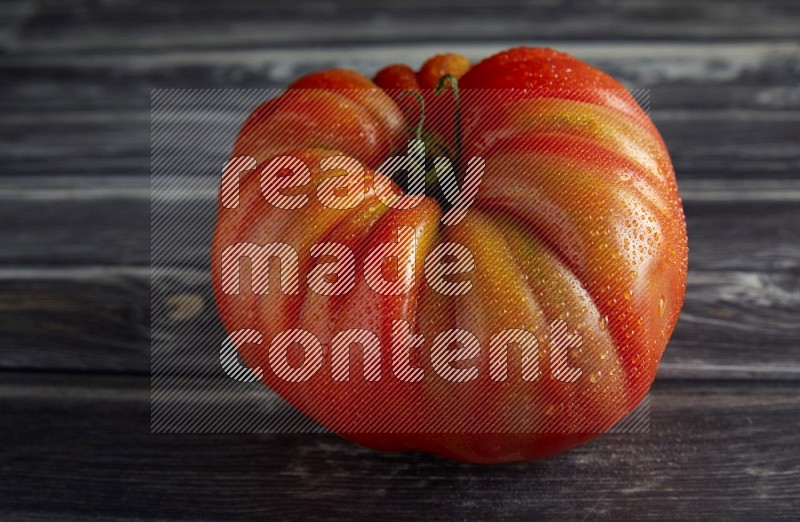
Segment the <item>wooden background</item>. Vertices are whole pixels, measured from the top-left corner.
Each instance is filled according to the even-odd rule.
[[[261,520],[283,519],[512,520],[543,518],[575,520],[797,519],[800,508],[800,78],[800,4],[795,2],[625,1],[524,2],[520,0],[362,1],[345,4],[325,0],[171,1],[5,0],[0,11],[0,520],[190,519]],[[279,88],[300,73],[333,66],[353,67],[369,74],[393,60],[418,65],[427,55],[448,50],[463,52],[474,59],[519,44],[555,46],[606,70],[631,86],[651,89],[652,116],[671,150],[685,204],[690,240],[690,275],[685,308],[653,389],[650,434],[612,434],[566,454],[540,462],[494,467],[468,466],[418,454],[379,454],[326,435],[167,435],[150,433],[150,90],[157,88]]]

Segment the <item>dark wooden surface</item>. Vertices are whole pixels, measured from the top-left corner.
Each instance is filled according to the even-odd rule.
[[[0,520],[193,519],[502,519],[632,520],[799,519],[800,504],[800,17],[797,2],[623,1],[534,2],[477,0],[354,2],[292,0],[231,2],[53,1],[0,1]],[[327,435],[167,435],[150,433],[150,90],[156,88],[279,87],[301,72],[343,65],[371,73],[384,63],[402,61],[417,65],[429,54],[454,49],[475,58],[517,44],[548,45],[572,52],[633,86],[651,89],[652,115],[671,149],[686,209],[691,249],[687,303],[653,389],[651,433],[610,435],[561,456],[533,463],[493,467],[467,466],[416,454],[378,454]],[[206,266],[198,255],[190,271],[171,275],[185,296],[202,298],[203,307],[190,317],[175,312],[175,322],[205,321],[212,313],[201,276]],[[212,360],[201,355],[185,361],[201,374]],[[186,253],[202,248],[202,238],[186,237]]]

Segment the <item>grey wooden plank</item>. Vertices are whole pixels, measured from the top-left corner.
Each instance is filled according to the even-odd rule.
[[[51,177],[38,180],[7,178],[0,184],[5,238],[6,267],[2,273],[6,367],[84,369],[96,371],[141,372],[149,371],[150,279],[149,183],[138,177]],[[684,183],[691,249],[691,275],[685,312],[666,357],[662,375],[678,378],[795,378],[797,369],[798,249],[800,186],[781,180],[748,180],[737,182],[708,180]],[[220,371],[213,343],[198,353],[197,342],[204,334],[204,325],[216,325],[204,272],[209,228],[193,234],[179,233],[184,248],[174,262],[196,268],[156,286],[170,289],[169,297],[200,300],[203,306],[191,322],[181,318],[187,333],[176,347],[190,371]],[[182,214],[180,198],[169,214],[179,221],[213,224],[213,191],[200,195],[207,200],[206,212]],[[158,313],[166,313],[180,303],[155,303]],[[14,265],[31,264],[31,270]],[[107,265],[95,268],[83,264]]]
[[[667,88],[651,89],[652,116],[670,149],[675,167],[681,178],[708,177],[742,178],[751,177],[794,178],[800,167],[800,145],[796,138],[800,133],[800,86],[780,89],[728,87],[685,90],[680,95]],[[151,129],[149,99],[140,99],[137,107],[130,107],[132,100],[121,100],[116,92],[111,95],[119,105],[75,107],[79,102],[71,96],[71,91],[60,86],[57,94],[40,106],[22,96],[10,95],[18,103],[8,110],[0,123],[0,174],[22,176],[108,174],[118,175],[147,174],[151,165]],[[210,104],[207,118],[206,143],[180,138],[179,132],[189,132],[189,125],[201,125],[196,122],[185,123],[175,129],[175,154],[193,154],[206,162],[198,164],[204,171],[216,169],[231,149],[234,127],[224,131],[210,122],[245,120],[249,107],[223,107]],[[716,97],[716,105],[707,101]]]
[[[786,102],[788,97],[780,89],[796,89],[800,72],[800,45],[795,42],[675,42],[661,41],[599,42],[557,41],[525,39],[488,44],[468,43],[473,40],[407,45],[363,45],[353,48],[326,46],[322,48],[271,48],[195,49],[127,54],[116,51],[114,47],[101,47],[101,53],[87,56],[62,52],[37,56],[21,51],[0,55],[0,93],[0,108],[8,112],[21,114],[103,108],[118,112],[131,108],[148,109],[151,90],[157,88],[282,88],[299,75],[312,71],[335,67],[350,67],[369,75],[388,63],[401,62],[417,66],[428,57],[441,52],[463,52],[475,61],[509,47],[521,45],[550,46],[569,52],[610,73],[631,87],[654,89],[654,103],[659,101],[658,91],[672,93],[672,89],[699,88],[705,92],[704,100],[713,99],[714,88],[735,87],[731,97],[739,104],[743,97],[763,105],[765,101]],[[763,91],[751,97],[741,87],[760,87]],[[722,88],[712,106],[728,98]],[[698,97],[691,90],[676,91],[687,94],[688,101]]]
[[[21,176],[0,176],[0,201],[7,203],[14,201],[32,204],[39,202],[111,200],[150,200],[156,197],[165,201],[187,199],[216,200],[221,170],[207,169],[207,176],[201,171],[190,171],[197,177],[160,176],[154,193],[154,176],[148,173],[124,174],[41,175],[34,178]],[[721,179],[711,176],[687,178],[678,173],[680,194],[684,202],[704,202],[708,201],[727,202],[800,202],[800,180],[797,176],[788,179],[769,176],[764,172],[751,172],[750,175],[732,179]]]
[[[6,115],[0,122],[0,173],[11,175],[114,173],[143,173],[149,170],[150,138],[150,91],[155,88],[279,88],[305,72],[332,67],[353,67],[369,75],[384,64],[402,60],[417,65],[427,56],[446,50],[462,51],[477,59],[519,42],[483,44],[453,41],[431,44],[309,48],[189,48],[156,53],[126,53],[107,45],[89,56],[73,51],[34,55],[20,48],[0,56],[0,109]],[[792,178],[800,165],[800,147],[794,137],[799,134],[800,79],[800,46],[795,42],[619,42],[539,41],[531,44],[558,46],[610,72],[632,87],[650,87],[653,115],[673,153],[676,168],[682,175],[740,176],[755,172]]]
[[[19,36],[27,20],[34,15],[36,6],[32,0],[6,0],[0,4],[0,49],[7,49]]]
[[[217,318],[205,271],[164,272],[152,279],[152,301],[150,268],[88,268],[0,269],[0,343],[4,347],[0,368],[22,371],[26,369],[150,374],[151,356],[174,365],[173,370],[183,375],[222,375],[219,353],[224,334]],[[775,272],[691,271],[683,313],[662,361],[660,379],[683,379],[800,380],[800,281],[797,267]]]
[[[0,344],[3,356],[1,366],[59,371],[82,370],[97,372],[132,373],[150,373],[150,268],[142,267],[122,269],[85,268],[60,270],[14,270],[0,275]]]
[[[59,78],[56,86],[54,75],[47,71],[22,70],[0,85],[8,97],[0,101],[0,106],[5,116],[3,122],[19,124],[39,123],[43,126],[68,123],[85,124],[92,121],[99,125],[119,117],[128,125],[139,125],[149,120],[151,91],[155,88],[228,88],[283,89],[292,78],[277,80],[262,79],[249,83],[221,78],[214,79],[203,76],[185,81],[176,75],[175,81],[168,80],[158,83],[131,75],[123,82],[104,75],[80,74],[78,70]],[[677,82],[661,84],[640,85],[627,81],[630,88],[647,88],[650,93],[651,108],[657,111],[677,110],[727,111],[795,111],[800,109],[800,88],[794,83],[759,84],[757,79],[734,79],[725,83]],[[212,63],[205,75],[213,75],[214,68]],[[307,68],[319,71],[312,64]]]
[[[712,1],[661,1],[644,3],[628,0],[610,4],[596,0],[582,0],[566,3],[546,1],[506,0],[488,3],[479,0],[427,2],[420,0],[387,0],[379,3],[362,0],[341,2],[295,1],[283,0],[267,2],[249,0],[227,4],[186,0],[162,2],[131,1],[125,2],[71,0],[58,2],[38,2],[8,46],[41,52],[76,50],[91,53],[100,48],[113,48],[125,51],[200,47],[204,48],[259,47],[282,45],[320,46],[333,43],[359,45],[372,42],[406,42],[462,39],[479,40],[544,38],[597,40],[602,39],[658,38],[674,40],[710,39],[795,38],[800,35],[796,22],[800,14],[794,4],[777,0],[756,3],[734,2],[723,7]],[[342,24],[347,24],[347,31],[339,30]]]
[[[443,52],[459,52],[475,62],[508,48],[519,46],[555,47],[602,69],[635,88],[677,85],[751,85],[796,86],[800,45],[793,40],[729,42],[675,42],[660,40],[606,41],[550,40],[529,37],[482,44],[471,38],[430,43],[360,45],[356,46],[289,47],[282,45],[271,48],[234,47],[229,49],[199,47],[125,53],[112,46],[100,47],[93,53],[65,50],[44,54],[28,53],[23,49],[0,56],[0,67],[6,74],[5,86],[10,83],[46,86],[57,80],[66,87],[79,87],[85,84],[116,86],[130,93],[132,87],[144,89],[174,87],[199,88],[223,87],[268,88],[283,86],[299,75],[310,71],[333,67],[350,67],[369,75],[389,63],[407,63],[415,67],[431,56]],[[40,94],[33,90],[29,96]]]
[[[7,246],[0,254],[0,307],[0,333],[4,347],[3,367],[148,373],[151,330],[150,187],[143,177],[50,177],[35,179],[7,178],[0,181],[0,220],[7,225],[0,230],[0,242]],[[797,379],[798,351],[800,249],[800,185],[786,180],[755,180],[725,181],[710,179],[683,182],[690,241],[690,278],[685,311],[664,361],[661,375],[671,378],[742,378]],[[165,300],[152,302],[154,312],[176,320],[167,326],[182,326],[185,333],[174,347],[189,371],[218,372],[217,346],[204,340],[208,327],[218,326],[206,282],[209,228],[178,228],[181,247],[177,256],[166,260],[180,269],[156,280],[155,290],[166,289]],[[166,221],[213,225],[213,189],[197,196],[206,204],[185,214],[186,200],[177,197],[168,208]],[[181,303],[193,304],[188,318]]]
[[[680,319],[663,359],[658,375],[663,378],[701,378],[716,379],[733,378],[760,379],[772,378],[796,380],[800,375],[800,275],[795,269],[782,273],[708,272],[690,271],[685,302]]]
[[[796,450],[799,440],[800,396],[797,383],[697,383],[657,381],[652,392],[650,434],[611,434],[560,456],[537,462],[500,466],[470,466],[419,454],[376,453],[329,435],[154,435],[149,432],[149,394],[147,378],[4,374],[0,382],[0,407],[4,412],[0,434],[0,515],[20,519],[53,516],[74,519],[105,517],[253,520],[274,519],[311,520],[366,519],[417,520],[422,512],[429,520],[493,519],[498,520],[532,519],[689,520],[727,519],[746,520],[792,520],[796,515],[800,494],[800,455]]]
[[[104,178],[77,177],[63,183],[52,185],[52,179],[36,189],[37,178],[0,181],[0,221],[6,225],[0,230],[0,242],[6,247],[0,251],[0,266],[148,265],[151,261],[151,238],[160,246],[169,240],[170,254],[159,261],[185,267],[202,268],[208,266],[209,244],[216,216],[215,195],[213,190],[203,190],[189,198],[175,197],[161,198],[162,192],[157,193],[159,203],[153,216],[159,223],[169,224],[170,236],[165,232],[151,237],[151,203],[148,179],[133,180],[125,177],[118,186]],[[757,272],[797,268],[800,258],[800,189],[795,181],[743,181],[736,183],[724,179],[708,180],[682,182],[690,245],[690,265],[695,270],[739,270]],[[213,178],[201,177],[203,188],[215,185]]]

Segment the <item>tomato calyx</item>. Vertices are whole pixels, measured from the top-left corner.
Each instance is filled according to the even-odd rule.
[[[434,96],[452,93],[454,105],[454,111],[453,116],[454,142],[452,146],[439,134],[425,128],[426,110],[425,99],[419,91],[410,89],[402,92],[401,97],[412,96],[419,106],[417,122],[409,129],[416,139],[424,144],[425,156],[425,173],[424,194],[435,199],[444,211],[449,210],[453,205],[447,198],[440,184],[441,174],[440,169],[437,165],[437,158],[446,159],[452,166],[455,177],[459,184],[463,181],[464,177],[461,171],[462,137],[461,103],[457,78],[451,74],[444,74],[433,91]],[[408,172],[397,171],[389,177],[409,194],[420,194],[419,189],[415,189],[409,181]]]
[[[401,97],[410,96],[415,98],[419,105],[419,115],[417,123],[413,129],[417,140],[422,140],[423,133],[425,133],[424,128],[425,110],[424,99],[419,92],[412,90],[405,90],[400,95]]]
[[[457,78],[451,74],[444,74],[440,80],[435,90],[435,95],[440,95],[445,91],[445,87],[448,83],[453,94],[454,103],[455,135],[455,164],[459,166],[461,161],[462,143],[461,108],[460,98]]]

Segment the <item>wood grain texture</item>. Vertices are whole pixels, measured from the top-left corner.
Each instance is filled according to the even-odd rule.
[[[33,180],[15,177],[0,181],[0,219],[11,226],[0,230],[0,241],[10,246],[0,253],[1,329],[6,355],[0,362],[0,367],[145,373],[150,371],[150,342],[159,332],[150,330],[152,316],[163,318],[162,329],[181,328],[184,333],[172,348],[181,358],[185,372],[220,373],[218,349],[221,336],[207,279],[209,235],[215,219],[213,192],[201,195],[201,200],[177,198],[164,208],[164,221],[175,224],[174,251],[158,264],[175,269],[154,277],[149,268],[151,259],[150,200],[149,180],[139,177],[47,177]],[[779,180],[746,180],[734,182],[713,179],[682,184],[690,241],[690,274],[685,308],[661,369],[662,378],[719,378],[797,379],[800,375],[800,329],[800,226],[800,184]],[[198,303],[188,316],[177,307],[188,299]],[[151,289],[158,295],[151,304]]]
[[[4,412],[4,447],[14,451],[0,453],[0,507],[16,516],[56,516],[75,520],[121,516],[148,519],[174,518],[198,520],[317,520],[350,519],[404,520],[523,519],[702,520],[715,519],[760,520],[765,512],[773,520],[790,520],[796,515],[800,460],[796,447],[800,442],[800,395],[797,383],[750,383],[746,389],[735,383],[657,382],[652,393],[651,433],[608,435],[564,455],[534,463],[505,466],[473,466],[449,462],[421,454],[383,454],[365,450],[333,436],[245,435],[154,435],[149,433],[149,395],[147,378],[82,377],[80,381],[57,375],[5,374],[0,385],[0,407]]]
[[[330,520],[334,519],[525,520],[796,520],[800,508],[800,128],[800,5],[780,0],[758,2],[545,0],[384,0],[294,0],[215,2],[204,0],[6,0],[0,3],[0,448],[0,520]],[[300,73],[331,67],[351,67],[369,75],[388,62],[405,62],[417,67],[428,55],[453,50],[477,59],[512,45],[552,46],[573,53],[635,87],[650,89],[651,113],[670,148],[686,208],[690,242],[690,273],[685,307],[653,388],[651,433],[607,436],[554,459],[511,466],[473,467],[416,454],[378,454],[328,435],[158,435],[150,433],[151,343],[184,331],[183,342],[164,345],[182,360],[181,371],[200,380],[220,370],[217,347],[209,341],[219,329],[206,282],[208,226],[213,222],[211,191],[188,213],[180,196],[163,208],[166,218],[206,225],[181,237],[179,252],[170,259],[180,266],[150,279],[150,100],[152,88],[280,88]],[[213,152],[204,176],[215,176]]]
[[[800,135],[800,101],[800,87],[788,87],[778,92],[747,88],[744,95],[740,87],[695,89],[688,92],[697,99],[685,98],[679,103],[669,88],[650,88],[652,116],[669,147],[679,180],[716,177],[750,179],[764,177],[782,179],[793,178],[800,167],[800,145],[794,137]],[[12,99],[25,106],[23,113],[18,106],[2,109],[6,114],[0,122],[0,166],[6,175],[32,176],[51,175],[136,175],[145,177],[149,174],[151,148],[149,90],[134,94],[131,101],[119,101],[117,107],[87,108],[75,107],[79,100],[61,100],[58,107],[48,109],[47,104],[54,101],[25,103],[23,94],[9,93]],[[209,136],[204,171],[210,174],[218,165],[217,157],[228,144]],[[712,96],[718,101],[727,98],[730,104],[740,104],[743,108],[697,108]],[[123,110],[124,104],[134,102],[146,105]],[[754,96],[748,105],[739,101],[740,96]],[[28,86],[25,91],[36,92],[43,90],[41,86]],[[213,114],[218,117],[232,117],[233,112]],[[660,96],[673,107],[662,107]],[[244,120],[248,114],[240,110],[238,118]],[[177,141],[185,150],[186,142]],[[175,154],[186,152],[179,148]]]
[[[724,6],[712,1],[641,2],[630,0],[611,3],[583,0],[569,2],[504,0],[490,3],[479,0],[428,2],[421,0],[388,0],[378,3],[367,0],[342,1],[296,0],[247,0],[223,4],[185,0],[154,2],[140,0],[123,2],[76,0],[37,3],[33,0],[15,0],[13,12],[24,11],[16,19],[9,38],[9,46],[45,51],[68,48],[96,52],[97,48],[170,50],[174,48],[201,47],[209,48],[289,46],[315,47],[333,43],[344,43],[355,46],[375,42],[447,42],[460,39],[481,40],[546,38],[560,40],[587,40],[657,38],[673,40],[744,39],[790,39],[800,36],[800,30],[793,22],[800,13],[795,3],[769,0],[753,4],[731,4]]]
[[[172,332],[172,341],[165,341],[158,355],[179,363],[176,370],[188,374],[220,374],[219,349],[224,336],[218,321],[204,271],[179,271],[152,282],[161,294],[151,302],[150,268],[87,267],[83,269],[0,269],[0,285],[2,289],[0,325],[4,353],[0,369],[51,369],[148,374],[151,369],[151,341]],[[690,274],[685,305],[681,318],[663,359],[659,375],[663,379],[723,379],[800,380],[800,346],[797,341],[800,327],[800,272],[795,270],[769,272],[697,271]],[[150,327],[153,314],[161,319],[154,331]]]
[[[187,268],[207,268],[211,235],[216,218],[216,194],[214,189],[193,191],[193,182],[183,182],[190,197],[171,197],[166,189],[157,193],[158,208],[151,213],[150,179],[83,176],[56,178],[0,179],[0,221],[7,225],[0,230],[0,243],[7,246],[0,251],[0,266],[73,266],[78,265],[145,266],[151,263],[151,238],[157,243],[158,253],[164,251],[161,262]],[[800,183],[796,180],[743,180],[708,179],[683,181],[680,185],[686,214],[690,245],[690,269],[695,270],[744,270],[765,271],[797,269],[800,262],[800,209]],[[170,228],[151,237],[151,217]],[[202,185],[215,187],[217,179],[208,178]]]

